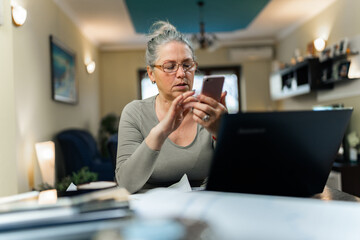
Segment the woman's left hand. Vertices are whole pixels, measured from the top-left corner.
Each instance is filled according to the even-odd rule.
[[[217,133],[220,123],[221,116],[225,113],[227,113],[226,103],[225,102],[225,98],[227,93],[226,91],[222,93],[220,102],[219,102],[212,98],[204,95],[200,95],[196,98],[200,101],[198,102],[192,102],[185,105],[191,105],[193,114],[193,119],[198,123],[203,126],[215,137],[217,137]]]

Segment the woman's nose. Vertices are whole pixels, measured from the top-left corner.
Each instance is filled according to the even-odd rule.
[[[180,64],[176,72],[176,76],[179,77],[187,75],[186,74],[186,73],[182,65]]]

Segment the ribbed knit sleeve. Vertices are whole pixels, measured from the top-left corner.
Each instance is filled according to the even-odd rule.
[[[141,111],[141,106],[135,101],[125,107],[122,113],[119,125],[117,160],[116,169],[116,177],[118,185],[125,188],[132,193],[138,191],[146,183],[153,171],[156,159],[159,155],[159,151],[154,151],[148,147],[144,140],[145,138],[141,131],[141,120],[142,116]]]

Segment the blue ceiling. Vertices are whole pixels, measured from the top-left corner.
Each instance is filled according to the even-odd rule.
[[[199,8],[197,4],[198,0],[183,0],[179,1],[169,0],[125,0],[132,22],[137,33],[148,33],[152,23],[158,20],[167,20],[172,24],[180,31],[186,33],[195,33],[199,32]],[[205,24],[205,28],[206,32],[225,32],[239,30],[246,28],[261,11],[270,0],[203,0],[204,4],[203,9],[203,17]]]

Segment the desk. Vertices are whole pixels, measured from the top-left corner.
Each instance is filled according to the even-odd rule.
[[[360,209],[359,198],[334,190],[326,188],[323,193],[316,195],[312,198],[298,198],[231,193],[211,192],[200,192],[182,193],[165,190],[155,190],[147,193],[142,200],[133,206],[139,217],[148,218],[162,218],[179,217],[196,219],[206,221],[214,232],[214,239],[230,240],[241,239],[332,239],[359,239],[360,233]]]
[[[131,204],[135,212],[135,218],[127,220],[116,220],[57,226],[43,229],[30,229],[23,231],[0,233],[0,239],[42,240],[49,239],[55,240],[72,239],[98,239],[93,237],[97,231],[110,230],[120,231],[127,228],[131,224],[135,224],[145,219],[170,219],[176,217],[189,218],[208,222],[211,230],[212,239],[230,240],[245,239],[318,239],[336,240],[341,239],[359,239],[360,233],[360,209],[359,198],[330,188],[325,188],[323,193],[316,195],[312,198],[304,198],[284,197],[244,194],[200,191],[186,192],[181,192],[169,189],[155,189],[144,194]],[[99,239],[111,239],[103,237]]]

